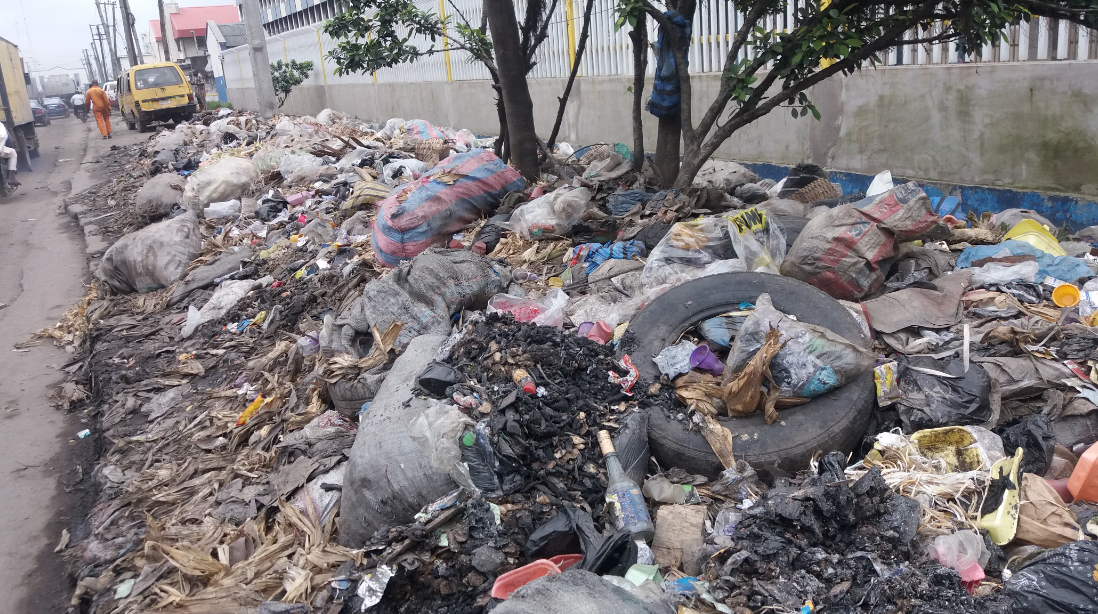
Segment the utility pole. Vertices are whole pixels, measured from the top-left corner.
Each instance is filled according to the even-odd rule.
[[[89,85],[92,80],[95,79],[95,72],[90,58],[89,57],[87,49],[83,50],[83,60],[85,68],[87,81]]]
[[[163,0],[158,0],[158,5],[160,20],[161,42],[163,57],[162,61],[167,62],[172,62],[167,34],[167,18],[165,13]]]
[[[110,64],[113,74],[119,74],[121,71],[121,65],[118,57],[116,41],[116,24],[117,20],[115,17],[113,29],[110,17],[114,17],[114,3],[102,2],[96,0],[96,5],[102,27],[102,35],[107,43],[107,48],[110,53]],[[106,12],[108,6],[110,13]]]
[[[88,25],[92,35],[92,43],[91,47],[93,56],[98,70],[98,78],[100,81],[105,83],[107,80],[104,65],[100,51],[100,48],[97,48],[96,43],[99,39],[97,35],[98,33],[94,25]]]
[[[122,14],[124,25],[125,38],[130,66],[132,67],[137,65],[142,62],[138,59],[135,42],[135,38],[133,29],[134,25],[134,17],[130,11],[128,0],[119,0],[120,7]]]
[[[269,119],[273,116],[276,107],[275,94],[271,75],[270,66],[259,4],[259,0],[242,0],[242,16],[244,20],[249,43],[251,65],[256,91],[257,101],[262,117]]]

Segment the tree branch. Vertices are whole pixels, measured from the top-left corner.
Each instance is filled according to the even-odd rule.
[[[584,19],[571,72],[563,95],[559,100],[559,106],[554,126],[547,145],[547,150],[551,152],[560,129],[569,96],[579,69],[589,35],[594,0],[588,0],[585,8]]]

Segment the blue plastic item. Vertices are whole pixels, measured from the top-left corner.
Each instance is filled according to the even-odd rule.
[[[1014,256],[1023,255],[1033,255],[1040,268],[1037,275],[1039,280],[1047,276],[1066,282],[1072,282],[1084,277],[1089,277],[1094,275],[1083,259],[1067,256],[1054,256],[1022,241],[1008,240],[995,245],[983,246],[971,246],[962,251],[957,261],[957,268],[969,268],[973,266],[973,262],[983,259],[993,257],[1005,248]]]

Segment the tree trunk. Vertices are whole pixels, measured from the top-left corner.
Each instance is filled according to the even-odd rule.
[[[661,187],[666,188],[671,188],[679,172],[679,164],[681,133],[681,115],[659,117],[655,162],[657,178]]]
[[[531,98],[526,78],[526,68],[521,49],[519,31],[513,3],[506,0],[485,0],[484,5],[487,12],[507,118],[508,137],[513,165],[527,180],[534,180],[539,176],[538,149]]]
[[[708,158],[708,156],[702,155],[699,148],[686,151],[679,169],[671,187],[678,189],[685,189],[691,186],[695,177]]]
[[[642,115],[643,111],[643,100],[648,59],[648,44],[647,17],[646,13],[641,13],[636,25],[629,34],[633,44],[634,74],[632,120],[633,124],[634,156],[634,167],[637,172],[642,170],[645,152],[644,148],[643,127]]]
[[[505,156],[504,147],[507,137],[507,116],[501,90],[498,83],[494,83],[493,88],[496,93],[496,105],[499,124],[499,133],[494,146],[494,154],[506,163],[507,158]]]

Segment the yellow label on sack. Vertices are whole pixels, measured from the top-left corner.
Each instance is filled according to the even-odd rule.
[[[744,211],[731,219],[736,228],[738,234],[745,234],[750,231],[762,230],[767,227],[766,212],[753,207]]]

